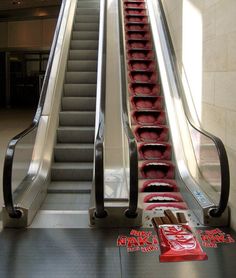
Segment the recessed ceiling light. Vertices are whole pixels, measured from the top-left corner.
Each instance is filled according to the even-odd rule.
[[[23,1],[21,0],[13,0],[12,3],[14,5],[18,5],[22,4]]]

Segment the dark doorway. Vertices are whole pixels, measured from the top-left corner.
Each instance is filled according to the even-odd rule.
[[[9,92],[10,98],[8,106],[15,108],[36,108],[39,99],[42,82],[42,78],[45,72],[48,58],[48,53],[35,53],[17,52],[11,52],[8,57],[9,69]]]
[[[5,107],[6,99],[6,59],[5,52],[0,52],[0,108]]]

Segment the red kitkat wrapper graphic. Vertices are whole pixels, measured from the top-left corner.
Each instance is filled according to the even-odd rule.
[[[171,224],[165,225],[159,225],[157,231],[160,243],[160,247],[161,253],[159,258],[161,262],[179,262],[183,261],[202,260],[207,260],[208,258],[206,253],[202,249],[198,241],[187,224],[181,224],[177,225]]]

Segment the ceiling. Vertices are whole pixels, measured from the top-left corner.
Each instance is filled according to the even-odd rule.
[[[8,10],[16,10],[28,8],[42,7],[51,6],[61,5],[61,0],[0,0],[0,9],[1,11]]]

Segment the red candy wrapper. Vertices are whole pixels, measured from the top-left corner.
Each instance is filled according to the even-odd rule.
[[[208,258],[206,253],[204,253],[198,241],[187,224],[165,224],[163,225],[159,225],[157,231],[160,243],[160,247],[161,253],[159,258],[161,262],[179,262],[184,261],[203,260],[207,260]]]

